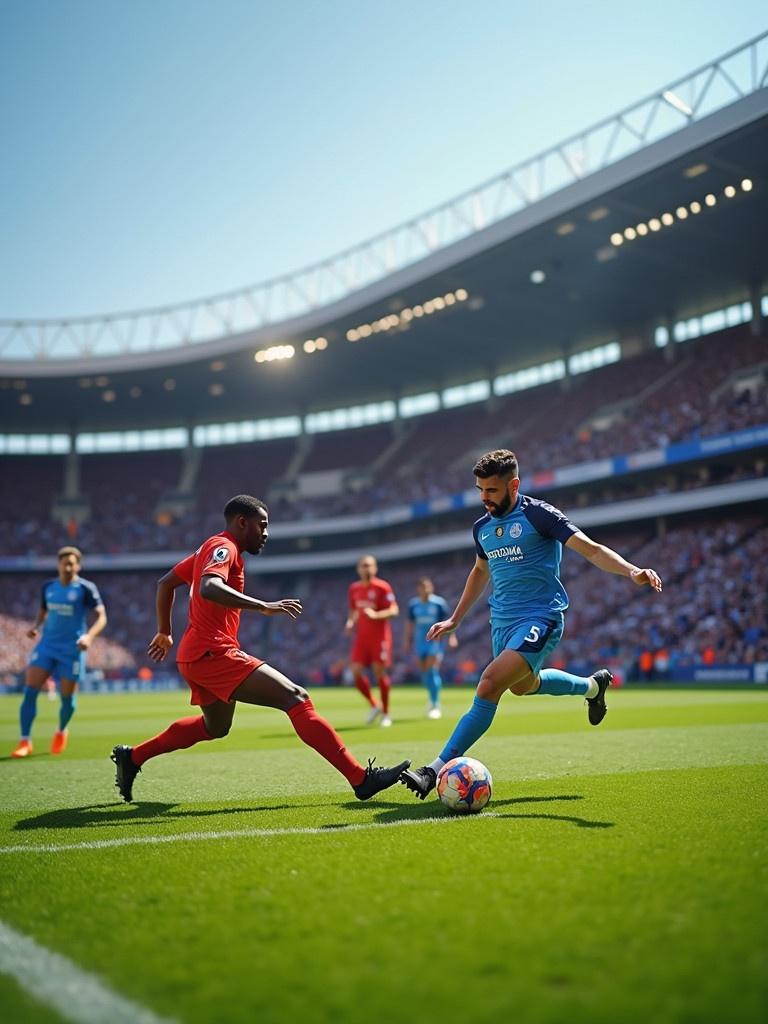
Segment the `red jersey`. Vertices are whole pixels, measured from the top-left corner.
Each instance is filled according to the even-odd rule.
[[[222,606],[200,596],[199,589],[202,576],[211,574],[220,576],[228,586],[242,593],[244,589],[244,568],[242,554],[231,534],[225,531],[206,540],[195,552],[174,566],[173,572],[190,585],[190,598],[188,616],[188,625],[178,649],[177,660],[181,662],[194,662],[209,652],[219,652],[239,647],[238,634],[240,610]]]
[[[349,588],[348,599],[350,612],[357,610],[357,617],[355,634],[356,640],[367,641],[380,641],[391,637],[391,618],[375,620],[370,619],[362,613],[364,608],[370,608],[379,611],[389,608],[396,600],[390,584],[381,578],[375,577],[368,582],[358,581],[351,584]]]

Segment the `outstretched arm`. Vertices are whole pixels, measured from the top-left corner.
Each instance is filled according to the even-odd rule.
[[[662,583],[660,578],[654,570],[649,568],[640,568],[627,561],[620,555],[607,546],[598,544],[579,530],[566,541],[566,545],[575,551],[598,568],[604,571],[629,578],[637,585],[649,585],[657,592],[662,592]]]
[[[475,564],[468,575],[464,589],[453,613],[448,619],[437,622],[431,627],[427,634],[427,640],[437,640],[455,631],[469,610],[480,597],[488,584],[490,573],[487,561],[477,556]]]
[[[266,602],[246,595],[227,585],[219,575],[211,573],[202,577],[199,592],[202,598],[225,607],[256,612],[270,616],[277,614],[286,614],[294,620],[302,611],[300,600],[292,598],[284,599],[274,602]]]

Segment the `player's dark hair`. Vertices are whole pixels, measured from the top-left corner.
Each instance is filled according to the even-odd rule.
[[[508,480],[519,475],[518,459],[513,451],[505,449],[497,449],[486,453],[478,459],[473,468],[473,474],[482,479],[498,476]]]
[[[59,549],[57,553],[57,559],[59,560],[70,555],[74,555],[77,558],[78,562],[82,562],[82,552],[76,546],[64,546]]]
[[[226,522],[230,522],[235,518],[242,515],[247,518],[252,518],[263,512],[268,515],[268,509],[266,504],[260,499],[247,495],[240,495],[232,497],[227,503],[224,509],[224,515]]]
[[[430,576],[421,576],[417,581],[418,584],[422,584],[424,585],[428,584],[433,585],[433,582]]]

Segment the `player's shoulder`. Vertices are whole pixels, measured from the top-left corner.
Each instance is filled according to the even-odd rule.
[[[520,494],[521,501],[520,508],[521,512],[527,509],[542,509],[562,515],[561,510],[546,500],[529,495]]]
[[[476,537],[482,527],[486,525],[491,521],[491,517],[489,513],[485,513],[475,521],[473,525],[473,533],[475,537]]]
[[[561,509],[544,500],[524,495],[521,502],[520,510],[531,525],[539,532],[546,536],[554,537],[564,543],[573,534],[579,530]]]
[[[236,543],[231,538],[222,533],[218,533],[207,538],[199,548],[197,553],[207,556],[213,552],[214,554],[221,550],[228,554],[232,553],[237,554],[238,550]]]
[[[375,577],[371,580],[371,584],[375,585],[378,589],[383,590],[389,591],[393,589],[390,583],[384,579],[380,577]]]
[[[77,582],[82,589],[92,593],[98,594],[98,585],[93,581],[82,577],[78,577]]]

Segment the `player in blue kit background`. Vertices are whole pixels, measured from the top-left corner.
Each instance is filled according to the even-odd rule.
[[[605,693],[613,678],[606,668],[584,678],[556,669],[540,669],[544,661],[553,652],[562,637],[568,598],[559,576],[562,547],[567,546],[604,571],[624,576],[637,585],[649,585],[659,593],[663,586],[655,570],[634,566],[610,548],[592,541],[552,505],[519,493],[518,461],[514,453],[501,448],[484,454],[473,467],[476,485],[486,512],[473,526],[476,559],[453,614],[432,626],[426,637],[432,641],[452,634],[491,581],[493,589],[489,599],[493,659],[481,675],[472,707],[460,720],[439,756],[429,765],[404,771],[400,780],[423,800],[435,786],[437,773],[446,762],[465,753],[491,726],[500,698],[508,690],[515,694],[579,695],[586,698],[589,723],[598,726],[606,714]]]
[[[441,718],[440,697],[442,686],[440,667],[446,646],[446,639],[428,639],[427,635],[431,627],[437,622],[448,617],[448,606],[445,599],[435,594],[432,579],[424,576],[417,581],[417,596],[410,600],[405,631],[404,648],[407,655],[413,650],[418,660],[422,679],[430,698],[429,718],[436,719]],[[455,634],[451,633],[447,639],[448,646],[452,648],[458,647]]]
[[[60,754],[66,749],[68,738],[67,726],[75,710],[75,692],[85,667],[85,654],[94,638],[105,629],[107,621],[105,608],[96,585],[92,582],[79,577],[82,557],[78,548],[64,547],[58,551],[58,577],[43,584],[40,606],[35,623],[26,636],[36,638],[42,625],[42,636],[32,652],[26,671],[24,693],[20,710],[20,742],[12,753],[15,758],[26,758],[32,753],[31,730],[36,715],[38,695],[50,676],[58,680],[61,703],[58,729],[54,734],[51,745],[51,753]],[[86,619],[90,610],[96,614],[91,626],[87,628]]]

